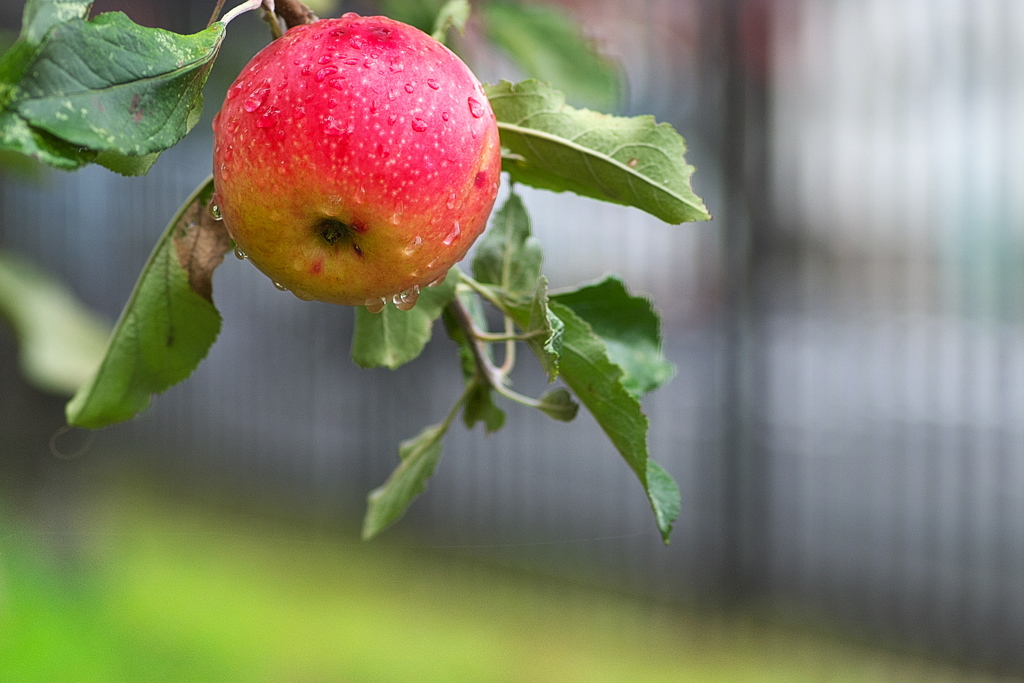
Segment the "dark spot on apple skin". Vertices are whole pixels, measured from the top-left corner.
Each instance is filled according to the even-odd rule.
[[[367,232],[368,228],[366,224],[361,221],[356,220],[351,224],[351,229],[360,234]]]
[[[312,265],[310,269],[311,274],[317,275],[321,273],[323,268],[323,259],[317,259]]]
[[[334,218],[326,217],[317,221],[314,226],[314,232],[322,237],[329,245],[333,245],[339,241],[350,236],[353,230],[352,226],[350,226]]]
[[[356,255],[360,257],[364,256],[363,255],[363,252],[359,245],[353,242],[353,249]]]

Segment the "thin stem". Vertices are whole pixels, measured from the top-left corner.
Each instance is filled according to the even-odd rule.
[[[510,373],[515,364],[516,347],[515,342],[517,336],[523,340],[529,339],[537,336],[545,334],[545,330],[539,330],[529,333],[525,333],[521,335],[514,335],[514,327],[513,322],[509,316],[505,315],[504,320],[506,340],[505,349],[505,357],[500,371],[506,376]]]
[[[442,426],[442,433],[447,431],[451,424],[457,416],[459,411],[471,393],[474,388],[474,383],[472,382],[466,384],[462,393],[449,412],[441,424]]]
[[[495,343],[504,342],[513,343],[517,341],[526,341],[546,334],[546,330],[536,330],[526,333],[516,333],[512,332],[502,333],[493,333],[481,331],[474,328],[474,336],[481,341],[488,343]]]
[[[526,396],[512,390],[506,386],[507,371],[495,367],[488,356],[484,343],[479,337],[480,333],[476,328],[470,315],[464,304],[456,297],[446,306],[458,325],[466,337],[474,360],[477,378],[473,381],[483,381],[501,395],[513,401],[529,407],[537,408],[541,407],[541,401]],[[471,387],[473,383],[471,382],[466,386]]]
[[[497,297],[486,287],[459,269],[458,271],[461,281],[475,291],[486,300],[504,313],[505,309],[504,303]]]

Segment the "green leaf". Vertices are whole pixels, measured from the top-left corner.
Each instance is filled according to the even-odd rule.
[[[701,199],[693,193],[689,182],[694,168],[686,163],[684,156],[686,149],[684,139],[667,123],[656,124],[652,116],[618,117],[568,106],[562,93],[541,82],[531,80],[516,84],[505,82],[484,86],[498,121],[502,146],[508,150],[502,165],[514,181],[552,191],[568,191],[604,201],[636,207],[672,224],[710,219]]]
[[[661,349],[660,320],[648,299],[630,295],[622,281],[614,277],[608,277],[598,283],[587,285],[573,291],[552,295],[551,300],[567,306],[587,322],[604,343],[610,360],[623,370],[623,386],[638,398],[659,387],[674,375],[674,367],[664,356]]]
[[[441,285],[421,289],[415,308],[403,312],[389,303],[381,312],[374,314],[361,307],[356,308],[355,327],[352,344],[352,358],[360,366],[365,368],[380,367],[395,368],[418,357],[431,337],[433,324],[449,301],[454,297],[458,275],[450,271]]]
[[[2,86],[14,86],[30,64],[37,48],[43,40],[49,30],[61,23],[76,19],[86,19],[93,0],[27,0],[22,17],[22,29],[15,43],[0,58],[0,106],[5,105],[13,91]]]
[[[73,170],[95,160],[97,156],[96,152],[73,146],[42,130],[31,127],[29,124],[12,112],[0,110],[0,151],[14,152],[30,157],[54,167],[64,170]]]
[[[9,321],[18,340],[20,365],[25,377],[37,387],[53,393],[71,395],[93,374],[101,362],[110,331],[109,326],[81,304],[67,288],[49,275],[25,260],[0,252],[0,314]]]
[[[149,405],[152,394],[161,392],[189,376],[205,356],[220,330],[221,319],[212,302],[212,274],[232,244],[223,224],[211,218],[208,207],[213,193],[213,183],[211,179],[203,183],[184,204],[167,227],[146,264],[116,327],[98,371],[66,406],[68,424],[89,428],[96,428],[129,419]]]
[[[576,416],[578,412],[579,406],[572,398],[570,393],[565,388],[558,388],[550,391],[541,396],[538,409],[554,419],[561,421],[568,422],[572,421]]]
[[[648,497],[663,539],[667,543],[675,519],[679,510],[679,496],[668,474],[649,459],[647,444],[648,419],[641,409],[639,399],[624,388],[621,368],[610,360],[605,344],[585,320],[567,306],[552,300],[549,307],[564,323],[560,368],[561,376],[579,400],[593,416],[619,452],[640,480]]]
[[[17,93],[8,106],[31,124],[79,147],[129,156],[140,156],[162,151],[177,143],[195,123],[202,99],[201,92],[224,36],[224,25],[218,22],[198,34],[184,36],[160,29],[141,27],[119,12],[103,14],[89,21],[73,18],[52,28],[17,84]]]
[[[368,506],[362,531],[362,538],[367,541],[401,518],[411,501],[424,490],[426,482],[432,475],[442,452],[442,438],[447,430],[448,421],[426,428],[413,438],[402,442],[398,450],[401,463],[384,484],[371,492],[368,497]]]
[[[498,431],[504,426],[507,414],[494,403],[493,396],[493,390],[485,382],[473,379],[473,386],[467,396],[463,414],[464,423],[467,429],[471,429],[479,422],[484,422],[486,433],[492,433]]]
[[[464,34],[471,10],[468,0],[450,0],[441,7],[435,22],[432,37],[439,42],[444,42],[448,32],[451,28],[456,28],[460,33]]]
[[[530,220],[522,201],[516,194],[511,194],[502,207],[494,216],[490,226],[478,243],[472,265],[475,279],[484,283],[497,285],[510,292],[533,292],[537,285],[543,256],[540,244],[531,234]]]
[[[523,70],[526,76],[553,84],[567,94],[568,100],[576,104],[604,110],[617,108],[620,100],[621,87],[619,70],[613,61],[600,55],[581,31],[578,23],[562,9],[552,6],[502,1],[486,3],[483,7],[484,26],[488,36],[493,42],[507,52]]]

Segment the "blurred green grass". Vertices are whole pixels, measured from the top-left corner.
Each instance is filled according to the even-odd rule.
[[[337,532],[234,513],[216,507],[123,487],[99,497],[74,520],[75,534],[45,534],[24,521],[0,524],[0,682],[312,682],[468,681],[472,682],[737,681],[983,681],[995,679],[751,617],[701,613],[468,563],[432,550],[346,540]]]

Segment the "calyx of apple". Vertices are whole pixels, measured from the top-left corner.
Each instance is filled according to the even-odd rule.
[[[411,26],[383,17],[362,17],[352,13],[293,28],[256,55],[237,77],[213,123],[215,203],[240,257],[247,258],[278,285],[299,297],[381,310],[389,300],[405,310],[413,306],[420,288],[441,280],[484,230],[498,191],[501,163],[497,122],[480,84],[466,65],[445,46]]]

